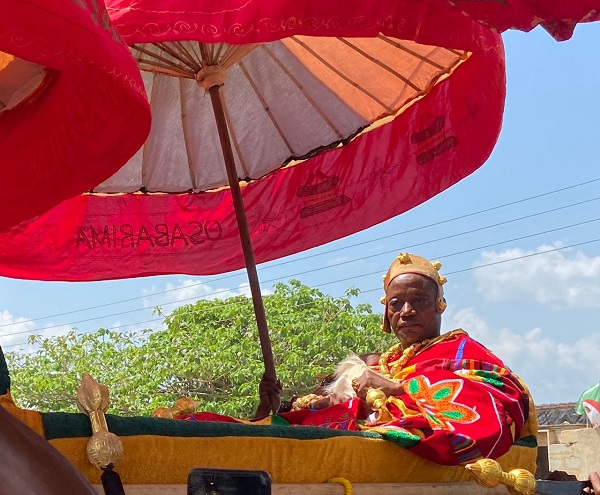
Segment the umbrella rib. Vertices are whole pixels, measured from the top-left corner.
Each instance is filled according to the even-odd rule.
[[[179,79],[180,93],[180,105],[182,125],[182,129],[185,148],[188,161],[188,167],[192,184],[192,189],[195,191],[197,188],[197,183],[194,165],[189,144],[189,138],[184,120],[185,116],[185,94],[183,85],[184,83],[183,79]]]
[[[194,65],[198,65],[194,60],[191,66],[185,55],[177,44],[178,42],[169,43],[165,42],[158,42],[153,44],[164,52],[168,54],[176,60],[182,63],[186,68],[190,69],[195,70]]]
[[[132,48],[152,58],[160,61],[170,66],[185,70],[188,68],[177,65],[173,60],[160,55],[160,54],[147,49],[142,46],[143,45],[133,44]]]
[[[147,175],[148,173],[147,166],[148,156],[150,152],[146,141],[142,147],[142,152],[141,175],[141,184],[142,188],[146,188],[148,183],[148,179]],[[153,81],[151,87],[152,88],[149,100],[151,108],[154,108],[156,101],[156,91],[154,91],[154,85],[157,75],[155,73],[152,77]]]
[[[222,51],[225,45],[224,43],[218,43],[216,47],[216,52],[214,56],[216,61],[220,60],[221,54]]]
[[[282,139],[290,151],[291,155],[295,154],[291,146],[274,117],[269,107],[263,97],[258,90],[258,88],[250,76],[242,61],[238,63],[242,71],[248,80],[258,98],[263,106],[263,107],[273,124]]]
[[[408,48],[402,44],[387,37],[380,34],[378,37],[381,40],[419,59],[440,70],[447,70],[447,68],[442,65],[437,63],[422,55]]]
[[[300,83],[285,66],[272,52],[268,47],[261,43],[260,47],[267,52],[267,53],[275,62],[280,68],[297,87],[310,104],[312,105],[317,112],[338,137],[338,138],[343,139],[344,137],[334,124],[321,109]]]
[[[422,92],[423,90],[403,75],[374,57],[369,54],[355,45],[343,38],[339,37],[337,39],[364,57],[368,60],[382,68],[398,78],[411,87],[417,92]]]
[[[464,51],[460,51],[445,47],[441,47],[443,48],[448,51],[449,51],[454,54],[458,56],[462,57],[464,56],[466,52]]]
[[[189,72],[180,71],[176,70],[171,67],[160,64],[152,61],[148,61],[143,59],[138,59],[138,65],[139,69],[148,72],[159,74],[164,74],[180,78],[194,79],[194,75]],[[147,63],[147,66],[143,66],[139,65],[141,63]]]
[[[205,43],[199,43],[198,45],[199,51],[200,49],[201,58],[205,66],[208,66],[213,65],[213,61],[212,61],[206,45]]]
[[[174,72],[179,71],[185,74],[190,73],[189,68],[184,66],[181,66],[177,64],[172,60],[162,56],[158,54],[141,47],[137,45],[133,45],[133,48],[142,53],[150,57],[155,60],[148,60],[140,58],[135,57],[139,67],[139,62],[147,63],[152,66],[165,68],[170,70]],[[140,69],[149,70],[145,68],[140,67]]]
[[[188,61],[189,67],[193,69],[197,73],[202,67],[198,60],[194,59],[193,55],[186,47],[182,42],[178,41],[173,43],[173,47],[180,52],[183,57]]]
[[[383,108],[389,113],[392,113],[392,109],[382,101],[374,95],[354,81],[349,78],[334,67],[305,43],[301,41],[294,36],[292,36],[288,39],[290,39],[297,43],[312,55],[318,60],[341,78],[373,100]]]
[[[249,172],[242,153],[233,127],[231,117],[226,104],[225,99],[223,93],[222,103],[223,111],[229,132],[231,140],[232,140],[237,154],[240,161],[240,165],[245,176],[245,177],[250,178],[250,174]]]

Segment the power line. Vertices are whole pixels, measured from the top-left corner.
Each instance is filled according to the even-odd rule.
[[[563,246],[536,253],[532,253],[504,260],[497,261],[475,266],[446,273],[446,275],[451,275],[493,266],[500,264],[516,261],[546,254],[570,248],[593,243],[600,242],[600,238],[565,246]],[[145,320],[145,321],[113,326],[108,330],[113,330],[131,326],[140,325],[151,322],[161,321],[163,318],[157,319]],[[356,276],[341,280],[320,284],[318,287],[342,281],[345,281],[369,275],[377,274],[379,272],[373,272],[369,274]],[[377,291],[381,291],[383,287],[378,287],[360,291],[361,294]],[[5,345],[3,348],[9,348],[24,345],[31,345],[27,343]],[[81,335],[96,332],[94,331],[83,332],[78,335]],[[452,253],[454,254],[438,257],[442,258],[454,255],[458,253]],[[223,323],[230,320],[222,320],[219,322]],[[191,312],[184,312],[184,314],[191,314]],[[21,333],[32,333],[30,332],[18,332]],[[336,298],[342,297],[338,295]],[[249,301],[245,303],[249,304]],[[7,335],[2,335],[2,337]]]
[[[347,246],[303,257],[298,259],[290,260],[264,267],[263,270],[270,269],[322,255],[334,253],[344,249],[359,246],[404,234],[409,233],[472,216],[539,198],[599,181],[599,178],[578,184],[482,210],[450,219],[408,230],[399,232]],[[490,225],[407,246],[400,249],[407,249],[482,231],[515,222],[597,201],[599,197],[589,199],[550,209]],[[183,287],[179,287],[149,294],[65,312],[25,320],[18,323],[25,323],[38,321],[51,318],[55,318],[139,300],[149,297],[165,294],[203,285],[203,281]],[[315,268],[279,278],[265,281],[267,282],[314,272],[324,268]],[[345,261],[344,264],[383,255],[393,251],[388,251],[383,253]],[[237,276],[239,274],[231,274],[214,279],[210,282],[217,282]],[[144,308],[134,310],[130,310],[108,316],[116,316],[146,309]],[[81,323],[101,318],[102,317],[74,322]],[[9,324],[0,324],[0,328],[13,325]],[[328,268],[337,266],[342,263],[328,265]],[[210,294],[230,291],[227,289]]]
[[[557,251],[589,244],[599,242],[600,238],[583,241],[583,242],[546,250],[542,252],[530,254],[508,259],[467,268],[446,273],[446,275],[451,275],[481,268],[541,255]],[[35,334],[35,332],[45,331],[49,329],[62,327],[109,317],[120,315],[124,313],[102,316],[65,324],[50,326],[40,329],[29,330],[0,335],[0,338],[17,335],[28,334]],[[381,269],[373,272],[352,276],[311,286],[317,288],[324,286],[371,276],[379,274]],[[513,239],[499,243],[495,243],[441,256],[433,257],[442,259],[486,248],[513,241]],[[179,304],[188,300],[193,300],[197,301],[206,299],[206,297],[193,297],[170,303],[168,304]],[[126,324],[122,327],[142,324],[145,322],[135,322],[137,323]],[[533,236],[529,235],[514,239],[518,240]],[[360,293],[365,293],[370,292],[377,289],[369,289]],[[282,280],[280,278],[268,281],[273,281]],[[140,311],[140,309],[126,312]],[[156,319],[147,321],[159,321]],[[232,304],[243,304],[241,302]],[[598,218],[591,221],[598,221]],[[210,295],[211,297],[219,292]],[[121,328],[119,326],[113,328]]]

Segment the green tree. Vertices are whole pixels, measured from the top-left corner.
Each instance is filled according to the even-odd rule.
[[[171,406],[179,397],[188,396],[200,401],[200,409],[243,417],[250,417],[258,401],[257,385],[264,371],[251,301],[243,295],[225,300],[203,300],[179,308],[165,318],[166,331],[118,332],[101,329],[93,333],[78,335],[74,332],[47,340],[35,335],[31,340],[39,345],[39,352],[33,355],[7,354],[12,378],[13,397],[23,407],[31,407],[45,411],[74,411],[75,392],[83,372],[87,372],[110,389],[111,401],[110,413],[126,415],[146,415],[159,406]],[[373,313],[370,305],[361,304],[353,306],[350,300],[360,293],[357,289],[349,289],[344,297],[334,298],[292,279],[289,283],[276,285],[274,293],[264,297],[278,376],[284,385],[284,398],[311,391],[318,382],[317,375],[332,372],[336,363],[353,352],[358,354],[388,349],[392,339],[378,330],[381,316]]]

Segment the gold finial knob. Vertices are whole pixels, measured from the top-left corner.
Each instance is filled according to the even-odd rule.
[[[87,449],[88,460],[94,465],[100,469],[104,469],[110,465],[116,465],[122,457],[123,453],[122,443],[118,437],[109,431],[106,422],[105,413],[110,403],[108,389],[103,385],[99,383],[88,374],[84,373],[82,377],[82,384],[78,387],[76,396],[77,406],[82,412],[89,416],[93,434],[88,442]]]
[[[410,254],[405,252],[403,252],[399,254],[397,258],[400,263],[405,264],[410,263],[411,261]]]
[[[475,479],[476,482],[482,486],[490,488],[495,486],[500,483],[505,485],[511,495],[532,495],[535,491],[535,478],[533,474],[526,470],[522,469],[514,469],[507,473],[503,471],[499,463],[495,460],[486,458],[467,465],[465,467]]]

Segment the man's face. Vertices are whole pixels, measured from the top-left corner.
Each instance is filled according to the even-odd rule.
[[[418,274],[406,273],[400,275],[393,279],[386,291],[386,296],[388,307],[387,315],[391,325],[392,330],[404,348],[416,342],[440,335],[441,315],[438,311],[436,302],[437,296],[437,287],[436,283],[424,276]]]

